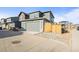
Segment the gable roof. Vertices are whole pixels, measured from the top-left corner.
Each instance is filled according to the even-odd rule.
[[[23,13],[25,16],[25,18],[29,18],[29,15],[28,14],[24,12],[20,12],[18,16],[18,17]]]

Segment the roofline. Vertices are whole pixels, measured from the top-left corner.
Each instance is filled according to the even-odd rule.
[[[30,14],[38,12],[43,13],[40,11],[37,11],[29,13]]]
[[[8,19],[13,17],[7,17],[9,18],[5,18]],[[17,17],[19,16],[14,16]]]
[[[18,16],[20,16],[21,13],[23,13],[28,16],[30,16],[28,14],[24,12],[20,12]]]

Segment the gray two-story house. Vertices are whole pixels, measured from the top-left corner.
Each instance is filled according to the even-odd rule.
[[[37,12],[34,12],[27,14],[23,12],[22,11],[19,15],[19,21],[21,21],[21,26],[24,30],[28,31],[37,32],[43,32],[44,31],[44,27],[46,22],[53,23],[54,21],[54,17],[51,11],[43,12],[39,11],[35,11]]]

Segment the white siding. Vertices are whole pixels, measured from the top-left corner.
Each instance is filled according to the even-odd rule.
[[[2,24],[2,28],[5,28],[5,24]]]
[[[21,22],[22,21],[25,20],[25,15],[22,13],[19,18]]]

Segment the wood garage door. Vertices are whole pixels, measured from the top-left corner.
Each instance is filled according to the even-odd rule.
[[[38,32],[40,31],[40,20],[35,20],[37,21],[27,21],[27,31],[31,31]]]

